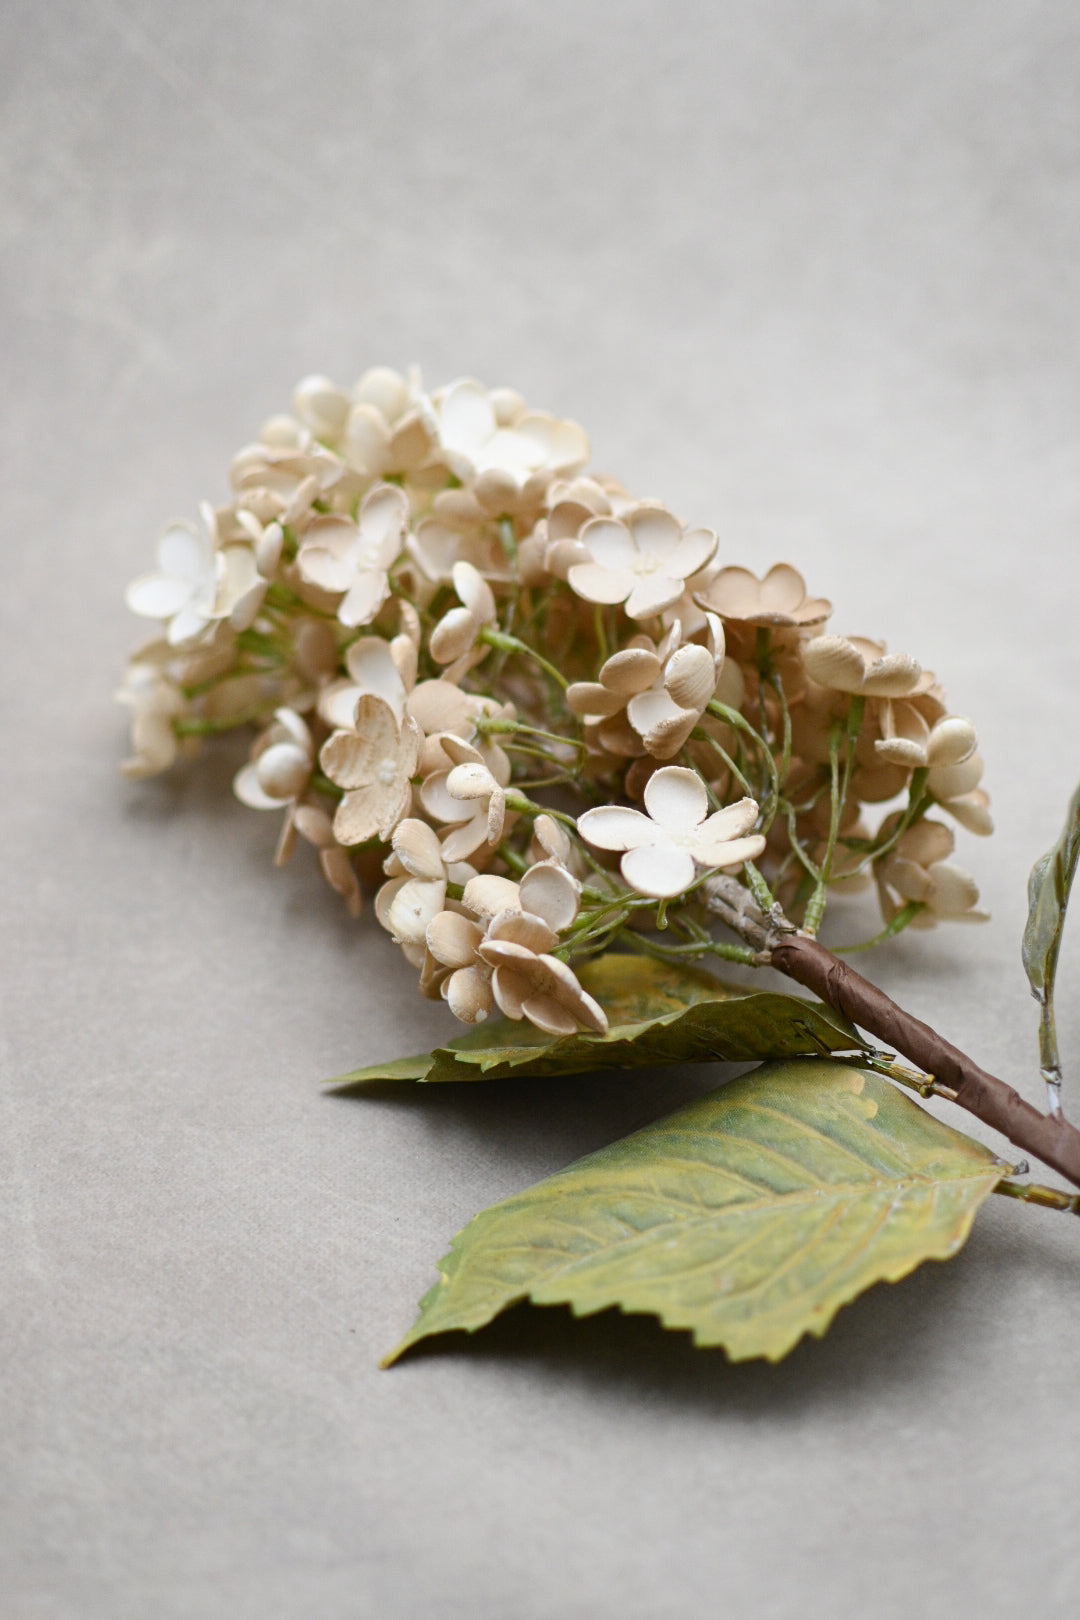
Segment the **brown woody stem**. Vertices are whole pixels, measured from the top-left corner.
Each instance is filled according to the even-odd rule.
[[[775,927],[769,930],[767,949],[769,964],[805,987],[846,1018],[896,1050],[955,1093],[955,1102],[998,1131],[1017,1147],[1034,1155],[1080,1188],[1080,1131],[1061,1116],[1043,1115],[1003,1081],[989,1074],[926,1024],[902,1010],[891,998],[814,939]]]

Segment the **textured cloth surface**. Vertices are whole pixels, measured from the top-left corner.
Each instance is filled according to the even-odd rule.
[[[450,1237],[474,1212],[692,1096],[716,1075],[655,1073],[344,1101],[319,1094],[323,1077],[444,1038],[449,1015],[425,1003],[369,913],[354,926],[305,860],[272,871],[273,825],[230,798],[236,747],[149,784],[119,779],[125,724],[110,695],[139,632],[121,601],[165,521],[225,495],[228,460],[309,370],[350,382],[370,364],[419,362],[431,384],[471,373],[585,424],[599,465],[719,532],[725,557],[758,570],[786,558],[836,604],[835,630],[881,636],[934,668],[979,730],[999,829],[991,842],[959,839],[994,922],[900,940],[865,963],[880,984],[1038,1102],[1034,1012],[1018,960],[1027,870],[1056,834],[1077,771],[1079,33],[1067,0],[658,6],[638,0],[259,3],[9,2],[0,21],[5,363],[3,521],[5,912],[2,975],[2,1603],[9,1620],[254,1620],[269,1616],[661,1620],[713,1612],[767,1620],[1078,1612],[1080,1405],[1073,1359],[1080,1332],[1076,1222],[993,1199],[961,1257],[869,1294],[779,1367],[731,1366],[648,1321],[531,1310],[380,1373]],[[1067,990],[1059,1019],[1074,1095],[1080,1094],[1080,1020]],[[1076,985],[1080,950],[1068,943],[1061,977]]]

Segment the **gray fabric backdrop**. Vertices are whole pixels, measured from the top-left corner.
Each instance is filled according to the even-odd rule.
[[[3,1613],[110,1620],[288,1616],[589,1617],[1075,1614],[1079,1600],[1076,1222],[993,1200],[962,1257],[870,1294],[778,1368],[728,1364],[643,1320],[520,1310],[487,1332],[379,1372],[452,1234],[476,1210],[688,1098],[710,1078],[682,1072],[352,1102],[321,1097],[318,1082],[360,1059],[412,1050],[447,1033],[369,917],[352,926],[304,863],[272,873],[273,827],[229,798],[235,749],[164,782],[121,782],[125,721],[109,698],[137,629],[120,600],[166,519],[224,494],[228,459],[310,369],[350,381],[369,364],[420,362],[431,383],[470,373],[585,422],[599,463],[720,531],[725,556],[758,569],[788,557],[836,604],[836,629],[882,635],[940,672],[954,707],[978,720],[999,827],[991,843],[962,839],[995,921],[896,943],[870,964],[879,981],[1037,1099],[1035,1016],[1017,959],[1027,867],[1054,836],[1077,771],[1079,29],[1067,0],[674,3],[312,0],[309,5],[7,0],[0,22],[5,338],[3,538],[5,917],[3,936]],[[1076,1066],[1080,1020],[1065,997],[1062,1038]]]

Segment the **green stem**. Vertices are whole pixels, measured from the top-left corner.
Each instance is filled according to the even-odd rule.
[[[565,692],[569,683],[563,674],[534,649],[519,639],[489,626],[482,626],[477,639],[493,647],[509,652],[516,653],[531,659],[551,677]]]
[[[870,949],[900,934],[925,908],[924,902],[911,901],[906,904],[877,935],[868,940],[849,945],[840,945],[831,947],[837,955],[847,955]]]

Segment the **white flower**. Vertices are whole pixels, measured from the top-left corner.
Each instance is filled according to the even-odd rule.
[[[448,826],[450,830],[443,835],[443,849],[446,859],[456,861],[468,858],[484,849],[493,850],[517,818],[507,813],[505,788],[510,778],[509,761],[499,773],[501,781],[492,768],[498,761],[486,762],[479,750],[450,733],[443,733],[440,739],[442,750],[452,763],[449,769],[436,772],[426,777],[420,790],[420,801],[431,818]]]
[[[528,411],[521,397],[508,389],[489,391],[471,379],[462,379],[439,392],[433,401],[439,442],[447,466],[466,485],[485,474],[494,474],[506,483],[508,493],[522,490],[534,474],[570,474],[585,464],[590,449],[584,431],[575,422],[558,420],[546,413]]]
[[[318,698],[318,714],[330,728],[347,730],[352,727],[357,701],[366,694],[379,696],[390,706],[399,725],[404,717],[408,691],[415,677],[416,651],[410,637],[401,635],[389,642],[375,635],[360,637],[346,649],[345,660],[349,678],[335,681],[324,687]]]
[[[167,621],[166,639],[174,646],[193,639],[206,629],[213,619],[223,565],[215,546],[216,527],[212,508],[205,502],[200,507],[200,526],[179,522],[171,525],[162,536],[157,549],[157,571],[139,577],[128,586],[125,599],[129,608],[140,616]]]
[[[828,689],[870,697],[901,698],[908,696],[919,686],[922,671],[915,659],[906,654],[887,655],[883,644],[859,637],[824,635],[810,640],[801,649],[802,662],[810,678],[820,686]]]
[[[352,847],[377,836],[388,839],[396,825],[407,815],[411,801],[411,778],[417,766],[421,735],[415,722],[407,717],[400,726],[390,705],[381,697],[367,693],[357,701],[353,729],[334,732],[320,751],[320,763],[327,776],[345,791],[334,818],[334,834],[340,844]]]
[[[808,599],[804,580],[800,573],[789,564],[777,564],[759,581],[748,569],[732,566],[721,569],[701,594],[701,605],[719,614],[723,619],[751,625],[779,628],[803,628],[820,624],[830,617],[833,605],[825,599]]]
[[[888,924],[905,903],[915,901],[927,908],[913,918],[912,926],[926,928],[944,920],[968,922],[987,921],[989,913],[977,909],[979,896],[976,882],[966,871],[947,860],[954,847],[954,835],[944,824],[924,819],[908,829],[889,853],[874,862],[874,872],[884,919]],[[886,820],[880,831],[887,835],[898,822],[899,813]]]
[[[585,812],[576,822],[581,835],[595,847],[624,852],[620,867],[625,881],[640,894],[660,899],[677,896],[693,883],[697,867],[728,869],[758,857],[765,850],[765,837],[748,832],[757,819],[758,805],[748,797],[709,816],[707,790],[697,773],[686,768],[668,766],[653,773],[643,791],[647,815],[628,807],[602,806]]]
[[[432,630],[428,649],[436,663],[449,666],[443,677],[452,683],[458,680],[467,670],[484,657],[487,648],[477,646],[478,637],[485,627],[494,627],[497,622],[495,598],[488,583],[471,563],[460,561],[453,565],[452,574],[453,586],[462,606],[447,611]]]
[[[640,504],[621,519],[598,516],[585,524],[577,538],[592,560],[573,564],[566,573],[569,585],[580,598],[599,604],[624,604],[628,617],[639,620],[655,617],[682,597],[686,580],[707,565],[718,545],[715,533],[704,528],[686,532],[676,518],[663,507]]]
[[[383,865],[390,880],[379,889],[375,903],[376,917],[397,943],[419,945],[425,942],[428,926],[443,909],[448,881],[464,884],[477,874],[470,865],[447,862],[434,829],[418,818],[406,818],[397,824],[392,837],[392,853]]]
[[[306,531],[296,561],[302,580],[331,594],[344,593],[338,608],[338,619],[347,626],[356,627],[370,623],[390,595],[388,571],[401,553],[409,520],[408,498],[397,485],[376,485],[363,500],[355,523],[346,516],[329,514],[315,518]]]
[[[155,643],[133,658],[126,669],[122,686],[115,695],[116,701],[131,709],[131,756],[122,763],[121,770],[128,777],[139,779],[163,772],[176,761],[180,744],[172,721],[184,712],[185,702],[179,685],[168,672],[168,660],[173,650],[165,643]]]

